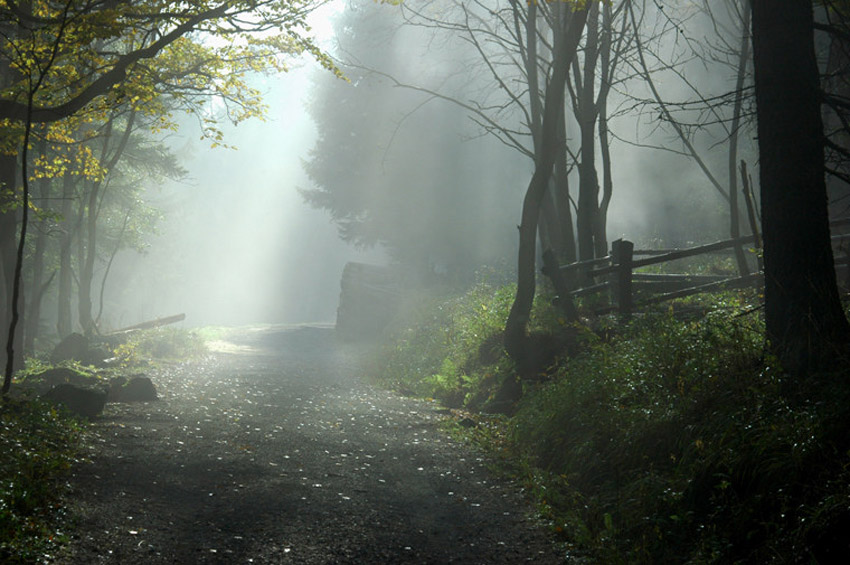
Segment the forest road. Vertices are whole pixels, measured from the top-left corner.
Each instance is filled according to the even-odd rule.
[[[366,384],[356,376],[357,349],[336,343],[332,327],[255,328],[219,345],[221,350],[203,361],[169,367],[151,374],[162,398],[156,402],[127,405],[110,404],[94,425],[90,462],[78,465],[70,478],[68,545],[53,561],[62,564],[278,564],[447,564],[562,563],[546,532],[528,519],[530,509],[515,488],[491,476],[481,453],[450,439],[440,428],[441,417],[435,404],[400,397]]]

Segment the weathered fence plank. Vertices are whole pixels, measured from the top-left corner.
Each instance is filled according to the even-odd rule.
[[[755,234],[683,249],[647,250],[635,250],[632,242],[622,239],[612,242],[611,252],[609,256],[559,266],[555,264],[554,253],[544,253],[544,274],[551,277],[559,295],[582,296],[597,293],[610,288],[612,306],[599,309],[597,313],[618,312],[626,316],[632,313],[637,306],[643,306],[702,293],[763,284],[762,272],[735,277],[716,275],[666,274],[656,273],[634,273],[635,269],[705,254],[728,251],[737,246],[751,244],[758,248],[762,245],[757,231]],[[601,277],[603,281],[580,288],[571,289],[566,285],[564,276],[575,272],[582,273],[585,279],[592,281]],[[636,303],[634,290],[663,292]],[[850,225],[850,217],[831,221],[829,227],[834,228]],[[836,267],[844,267],[850,264],[850,252],[844,257],[837,257],[835,261]],[[837,234],[832,236],[833,242],[841,242],[850,239],[850,234]],[[640,260],[634,256],[644,256]]]

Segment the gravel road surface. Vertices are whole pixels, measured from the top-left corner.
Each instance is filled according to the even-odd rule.
[[[403,563],[442,564],[562,563],[546,531],[529,519],[531,509],[514,487],[490,476],[483,455],[450,439],[439,427],[443,416],[433,403],[403,398],[364,383],[357,376],[357,349],[337,344],[331,326],[253,328],[214,345],[217,351],[203,361],[168,367],[151,374],[162,398],[159,402],[110,406],[95,424],[91,463],[78,465],[72,477],[70,544],[53,562],[63,564],[245,564],[385,564]]]

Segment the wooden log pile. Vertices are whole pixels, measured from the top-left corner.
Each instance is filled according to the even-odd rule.
[[[340,299],[337,313],[336,330],[340,337],[346,340],[357,340],[370,338],[378,335],[392,318],[401,302],[402,289],[401,278],[392,268],[354,262],[350,262],[345,265],[342,275]]]

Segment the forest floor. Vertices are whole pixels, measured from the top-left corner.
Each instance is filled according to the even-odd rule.
[[[485,564],[534,562],[538,564],[563,563],[545,529],[531,520],[532,510],[517,488],[490,474],[483,454],[450,438],[439,426],[444,417],[436,404],[401,397],[366,384],[357,375],[358,349],[336,343],[332,327],[257,328],[217,344],[217,351],[202,361],[164,367],[151,374],[160,394],[160,401],[140,404],[109,404],[103,416],[93,423],[89,463],[78,464],[70,480],[68,545],[53,561],[62,564],[251,563],[346,564],[434,563]]]

